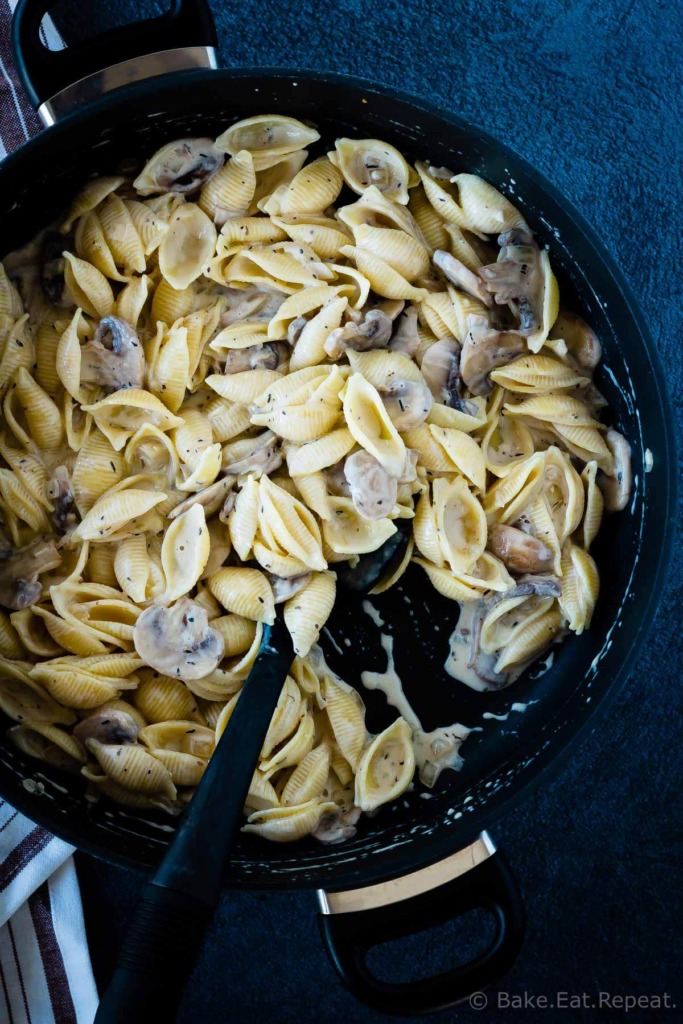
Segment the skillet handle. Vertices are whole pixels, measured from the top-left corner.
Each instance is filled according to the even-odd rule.
[[[171,0],[170,9],[163,15],[110,30],[89,40],[55,51],[48,50],[40,40],[40,26],[44,17],[56,0],[18,0],[12,22],[11,37],[15,63],[23,86],[30,101],[46,124],[50,124],[86,103],[113,89],[129,83],[169,72],[199,67],[216,67],[217,35],[207,0]]]
[[[379,1012],[413,1016],[448,1008],[501,981],[514,964],[522,945],[525,932],[525,914],[520,890],[503,855],[497,851],[487,833],[483,833],[474,844],[441,862],[390,882],[344,893],[318,893],[321,910],[319,920],[323,941],[337,974],[355,997]],[[393,983],[377,978],[367,965],[367,954],[372,947],[444,924],[474,909],[491,910],[496,917],[496,935],[486,951],[472,960],[436,975],[409,982]]]

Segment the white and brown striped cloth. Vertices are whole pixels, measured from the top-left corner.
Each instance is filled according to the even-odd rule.
[[[80,893],[73,858],[73,848],[33,823],[0,798],[0,1024],[92,1024],[98,1001],[87,944]],[[0,159],[38,132],[41,126],[17,79],[12,60],[10,44],[11,13],[18,0],[0,0]],[[58,49],[64,44],[49,18],[45,20],[41,32],[45,45]]]

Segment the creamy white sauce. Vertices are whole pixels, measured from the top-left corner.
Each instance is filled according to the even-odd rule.
[[[654,462],[653,455],[650,449],[646,448],[644,455],[644,469],[645,473],[649,473],[652,470]]]
[[[458,723],[437,728],[428,733],[424,731],[418,717],[404,693],[402,682],[395,668],[393,652],[393,637],[387,634],[381,634],[380,639],[383,648],[387,655],[387,669],[383,672],[365,671],[361,673],[362,684],[368,689],[377,689],[383,692],[389,704],[397,709],[400,715],[406,720],[413,730],[412,740],[420,781],[432,788],[442,771],[447,768],[459,769],[463,760],[459,753],[459,748],[470,732],[468,728]]]
[[[327,638],[334,648],[339,655],[343,655],[343,650],[335,640],[333,636],[326,626],[323,631]]]
[[[491,712],[486,712],[481,716],[485,719],[494,719],[500,721],[506,721],[511,713],[515,712],[520,713],[524,712],[531,704],[537,703],[536,699],[525,703],[519,702],[513,703],[507,712],[499,715]]]
[[[373,623],[378,629],[385,625],[385,620],[383,620],[380,614],[374,606],[368,599],[363,600],[361,607],[363,611],[369,616]]]

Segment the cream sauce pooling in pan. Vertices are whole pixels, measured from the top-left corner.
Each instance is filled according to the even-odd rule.
[[[360,679],[367,689],[377,689],[383,692],[387,700],[409,724],[413,731],[412,740],[420,781],[427,786],[433,786],[443,770],[447,768],[458,769],[463,762],[458,750],[471,731],[459,723],[437,728],[430,732],[425,732],[419,719],[404,692],[402,682],[395,668],[393,652],[393,637],[383,632],[380,636],[382,646],[387,655],[387,669],[383,672],[363,671]]]

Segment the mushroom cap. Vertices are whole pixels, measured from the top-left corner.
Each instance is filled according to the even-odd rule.
[[[393,378],[390,383],[378,389],[384,405],[396,429],[402,431],[411,429],[424,422],[431,410],[433,403],[432,393],[424,381],[412,381]]]
[[[453,407],[460,376],[459,372],[461,347],[454,338],[447,337],[436,342],[427,349],[422,359],[421,370],[425,382],[432,394],[435,401],[441,404]]]
[[[146,664],[165,675],[185,680],[201,679],[214,671],[224,656],[224,641],[222,635],[210,627],[206,610],[188,598],[184,596],[171,607],[156,605],[146,609],[138,618],[134,629],[133,638],[136,651]]]
[[[119,317],[112,315],[100,319],[94,338],[81,348],[81,382],[97,384],[113,391],[125,388],[140,388],[144,386],[145,368],[144,351],[137,332],[131,324]],[[109,336],[111,340],[111,348],[103,343]]]
[[[519,573],[542,573],[548,571],[552,568],[554,558],[553,553],[548,546],[535,537],[513,526],[498,524],[492,527],[489,532],[489,545],[491,550],[511,571]]]
[[[132,184],[140,195],[171,192],[186,194],[196,190],[220,168],[224,160],[224,155],[215,146],[213,140],[206,138],[184,138],[169,143],[160,148],[151,158]]]
[[[384,518],[391,512],[397,500],[398,484],[396,478],[392,477],[376,459],[365,450],[361,450],[347,458],[344,467],[344,475],[349,486],[352,500],[357,511],[363,518],[372,521]]]
[[[77,739],[84,743],[89,739],[93,739],[105,744],[122,744],[135,742],[139,731],[138,723],[132,715],[120,710],[112,708],[104,708],[89,715],[74,727],[73,732]]]
[[[506,364],[526,350],[526,342],[519,332],[505,332],[492,329],[486,317],[470,314],[468,318],[468,330],[461,353],[460,372],[463,380],[473,395],[481,395],[489,393],[492,387],[489,377],[490,372],[497,367]]]

